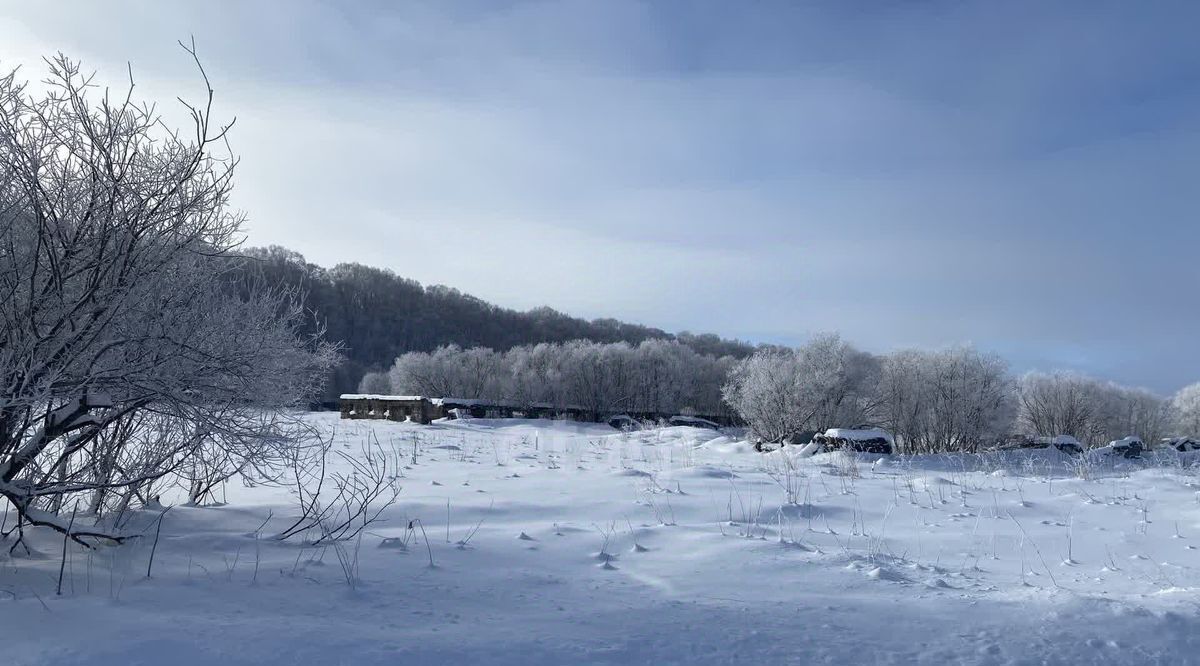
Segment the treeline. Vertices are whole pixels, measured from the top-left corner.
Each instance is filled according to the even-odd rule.
[[[358,390],[363,393],[385,393],[496,400],[527,406],[543,404],[580,407],[598,416],[624,412],[653,412],[663,414],[697,414],[720,416],[730,413],[720,392],[731,368],[738,362],[734,357],[702,354],[679,340],[650,339],[634,345],[624,342],[600,343],[581,340],[520,346],[501,352],[481,347],[443,346],[432,352],[410,352],[398,357],[390,371],[366,374]]]
[[[500,307],[445,286],[425,286],[386,270],[355,264],[339,264],[329,270],[307,262],[301,254],[278,246],[241,250],[248,261],[230,274],[232,283],[247,292],[252,284],[295,293],[310,314],[306,333],[316,333],[324,328],[326,340],[341,342],[345,360],[332,374],[326,388],[326,398],[354,389],[367,370],[386,370],[396,358],[410,351],[432,351],[447,344],[466,348],[485,347],[501,351],[524,345],[579,340],[636,345],[648,340],[673,340],[701,355],[744,357],[755,351],[748,343],[726,340],[710,334],[669,333],[659,329],[608,319],[587,320],[571,317],[547,307],[522,312]]]
[[[530,406],[542,403],[579,406],[599,416],[624,412],[690,413],[739,416],[762,440],[778,442],[835,427],[878,426],[892,432],[905,453],[973,451],[994,446],[1014,434],[1037,436],[1072,435],[1085,444],[1098,445],[1132,435],[1151,443],[1171,435],[1200,436],[1200,383],[1183,390],[1171,401],[1144,390],[1067,372],[1013,374],[1004,359],[965,346],[937,351],[905,350],[879,356],[859,350],[834,334],[825,334],[798,348],[765,347],[745,359],[704,355],[676,341],[650,340],[639,344],[575,342],[515,347],[507,352],[452,346],[401,355],[389,372],[368,373],[358,389],[363,393],[391,393],[495,400]]]
[[[836,335],[822,335],[798,349],[767,348],[733,365],[723,396],[759,437],[778,442],[803,432],[867,424],[882,426],[894,434],[903,451],[915,453],[980,450],[1016,433],[1037,436],[1071,435],[1087,445],[1099,445],[1130,435],[1151,443],[1170,435],[1200,436],[1200,384],[1186,388],[1170,401],[1143,389],[1132,388],[1070,372],[1032,372],[1016,378],[1001,358],[965,346],[938,351],[904,350],[880,357],[858,350]]]
[[[677,334],[609,319],[586,321],[544,307],[525,312],[501,308],[448,287],[423,285],[385,270],[346,263],[327,269],[308,263],[298,253],[279,247],[242,250],[246,261],[230,273],[230,281],[248,294],[265,287],[293,293],[309,314],[302,332],[341,342],[345,360],[326,384],[326,400],[342,392],[401,393],[576,405],[598,413],[641,411],[739,415],[760,438],[776,442],[803,432],[870,424],[889,429],[908,452],[978,450],[1013,434],[1070,435],[1092,446],[1133,434],[1150,443],[1167,435],[1200,436],[1200,384],[1167,399],[1143,390],[1069,372],[1031,373],[1017,377],[1000,357],[963,346],[939,351],[907,350],[879,356],[856,349],[836,335],[822,335],[800,348],[760,347],[707,335]]]

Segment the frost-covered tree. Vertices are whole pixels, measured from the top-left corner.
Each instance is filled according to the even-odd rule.
[[[870,355],[855,349],[835,334],[823,334],[798,349],[765,348],[733,366],[723,392],[724,398],[750,426],[757,436],[769,441],[777,441],[802,431],[858,425],[870,419],[874,408],[874,394],[879,372],[878,362]]]
[[[1075,436],[1087,444],[1098,445],[1127,436],[1137,436],[1148,442],[1153,442],[1169,433],[1173,419],[1171,403],[1146,390],[1121,386],[1114,383],[1069,372],[1028,373],[1019,381],[1020,425],[1029,434],[1050,435],[1065,434]]]
[[[478,347],[466,349],[453,345],[438,348],[433,353],[411,352],[403,355],[397,359],[389,373],[389,384],[392,390],[405,394],[472,399],[497,398],[508,382],[508,372],[503,357],[490,349]]]
[[[761,350],[734,365],[723,389],[724,398],[759,437],[765,440],[777,442],[803,430],[810,413],[802,407],[801,368],[798,356],[794,350],[782,348],[771,348]]]
[[[392,391],[438,397],[483,398],[514,403],[523,407],[546,405],[581,407],[596,417],[622,412],[669,414],[687,412],[721,416],[728,412],[720,392],[734,359],[699,354],[681,342],[649,340],[635,347],[625,343],[601,343],[579,340],[565,343],[515,347],[502,354],[484,348],[463,349],[452,345],[439,348],[432,353],[412,352],[398,358],[389,374]]]
[[[683,385],[683,378],[688,369],[688,363],[692,360],[680,345],[660,340],[650,340],[642,342],[637,348],[636,371],[638,380],[635,389],[635,402],[649,411],[661,412],[671,410],[681,403],[685,389]]]
[[[391,382],[388,373],[382,372],[368,372],[363,377],[358,386],[358,392],[361,394],[386,395],[392,393]]]
[[[389,384],[396,393],[440,397],[464,397],[457,394],[461,387],[455,370],[448,358],[462,350],[456,346],[441,347],[433,353],[411,352],[402,355],[396,359],[389,373]]]
[[[1097,405],[1094,441],[1100,443],[1131,436],[1138,436],[1148,443],[1154,443],[1172,432],[1174,417],[1171,402],[1145,389],[1121,386],[1110,382],[1100,382],[1096,392]]]
[[[957,347],[937,352],[910,350],[893,353],[884,358],[877,394],[879,418],[897,437],[902,446],[909,452],[922,453],[963,450],[972,451],[985,444],[996,441],[1011,431],[1016,410],[1014,384],[1003,361],[994,355],[982,354],[969,347]]]
[[[502,394],[507,383],[507,374],[503,357],[492,349],[481,347],[474,347],[462,351],[454,360],[460,388],[458,392],[451,395],[466,398],[485,398]]]
[[[13,73],[0,79],[0,490],[21,523],[68,530],[68,521],[57,513],[74,497],[93,509],[147,495],[149,486],[168,474],[198,470],[220,458],[221,472],[252,467],[261,475],[297,452],[288,411],[314,393],[336,359],[333,348],[299,332],[304,312],[289,294],[257,287],[233,294],[225,276],[245,259],[231,254],[241,239],[242,217],[227,208],[237,160],[224,153],[226,129],[211,122],[211,89],[204,104],[188,107],[194,125],[185,134],[167,131],[152,107],[97,90],[74,62],[60,55],[50,63],[47,84],[37,93],[29,92]],[[80,520],[69,530],[72,537],[124,538],[115,525]]]
[[[928,353],[917,350],[903,350],[889,354],[882,359],[880,378],[876,388],[876,397],[878,404],[877,414],[879,419],[895,436],[899,444],[910,449],[919,448],[919,444],[923,439],[929,412],[929,376]]]
[[[1019,421],[1025,431],[1033,435],[1070,435],[1086,441],[1094,434],[1098,407],[1097,397],[1099,386],[1095,380],[1076,373],[1064,372],[1044,373],[1031,371],[1020,378],[1018,388],[1019,410]]]
[[[876,406],[876,388],[880,368],[879,361],[875,356],[857,349],[835,334],[821,334],[798,349],[803,375],[801,382],[804,392],[804,401],[812,406],[812,415],[807,424],[814,430],[858,425],[873,420]]]
[[[719,416],[730,416],[734,413],[722,397],[722,388],[737,360],[731,356],[714,357],[698,354],[698,362],[693,374],[693,382],[688,399],[683,404],[680,411],[685,411],[690,407],[695,413]]]
[[[609,346],[582,341],[573,341],[562,346],[563,360],[562,366],[563,394],[568,404],[583,408],[595,418],[624,408],[628,403],[628,367],[626,366],[628,347],[622,343],[618,345],[621,349],[605,349]]]
[[[544,343],[538,345],[515,347],[505,354],[506,368],[508,372],[502,397],[511,400],[518,405],[526,408],[541,405],[565,404],[562,386],[562,358],[559,345]]]
[[[1175,430],[1181,435],[1191,437],[1200,438],[1200,382],[1181,389],[1172,400],[1172,405],[1175,422]]]

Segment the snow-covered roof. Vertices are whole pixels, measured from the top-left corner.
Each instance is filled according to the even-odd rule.
[[[370,400],[393,401],[417,401],[426,399],[422,396],[386,395],[378,394],[342,394],[339,399],[346,400]]]
[[[1133,436],[1127,436],[1118,440],[1114,440],[1109,443],[1109,446],[1118,447],[1129,446],[1135,444],[1143,445],[1143,441],[1139,437]]]
[[[833,428],[826,431],[824,435],[829,438],[844,439],[852,441],[866,441],[878,439],[883,439],[890,443],[894,443],[892,435],[886,431],[878,428],[862,429]]]
[[[509,407],[515,407],[515,404],[505,401],[478,399],[473,399],[446,397],[440,398],[430,398],[432,404],[440,406],[448,404],[463,406],[486,406]]]

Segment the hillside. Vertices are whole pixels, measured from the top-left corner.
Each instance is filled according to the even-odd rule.
[[[398,355],[411,351],[430,351],[442,345],[481,346],[504,350],[520,345],[581,339],[599,342],[639,342],[649,339],[675,339],[705,355],[744,357],[754,350],[750,343],[723,339],[713,334],[670,333],[656,328],[609,319],[588,320],[569,316],[548,307],[522,311],[501,307],[444,285],[425,286],[387,270],[356,264],[341,264],[328,269],[309,263],[299,253],[277,246],[243,249],[241,253],[252,260],[234,274],[240,281],[261,280],[271,286],[299,290],[313,318],[309,333],[323,326],[328,340],[343,342],[346,362],[335,371],[326,389],[327,397],[355,389],[364,371],[386,369]]]

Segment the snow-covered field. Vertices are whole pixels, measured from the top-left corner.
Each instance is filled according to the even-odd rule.
[[[336,551],[270,539],[297,511],[286,489],[230,483],[223,507],[175,507],[165,515],[151,579],[145,576],[153,538],[91,552],[70,548],[63,596],[55,596],[59,537],[38,532],[31,541],[45,557],[0,558],[0,630],[5,664],[426,664],[1027,663],[1200,664],[1200,480],[1185,454],[1083,466],[1059,452],[917,458],[823,455],[807,459],[756,453],[746,443],[695,427],[618,433],[607,426],[539,421],[463,421],[427,426],[371,421],[339,421],[335,414],[313,414],[313,423],[336,434],[335,450],[353,454],[375,440],[403,466],[399,499],[359,540],[343,545],[341,556],[357,559],[358,583],[348,586]],[[149,526],[156,512],[136,517]]]

